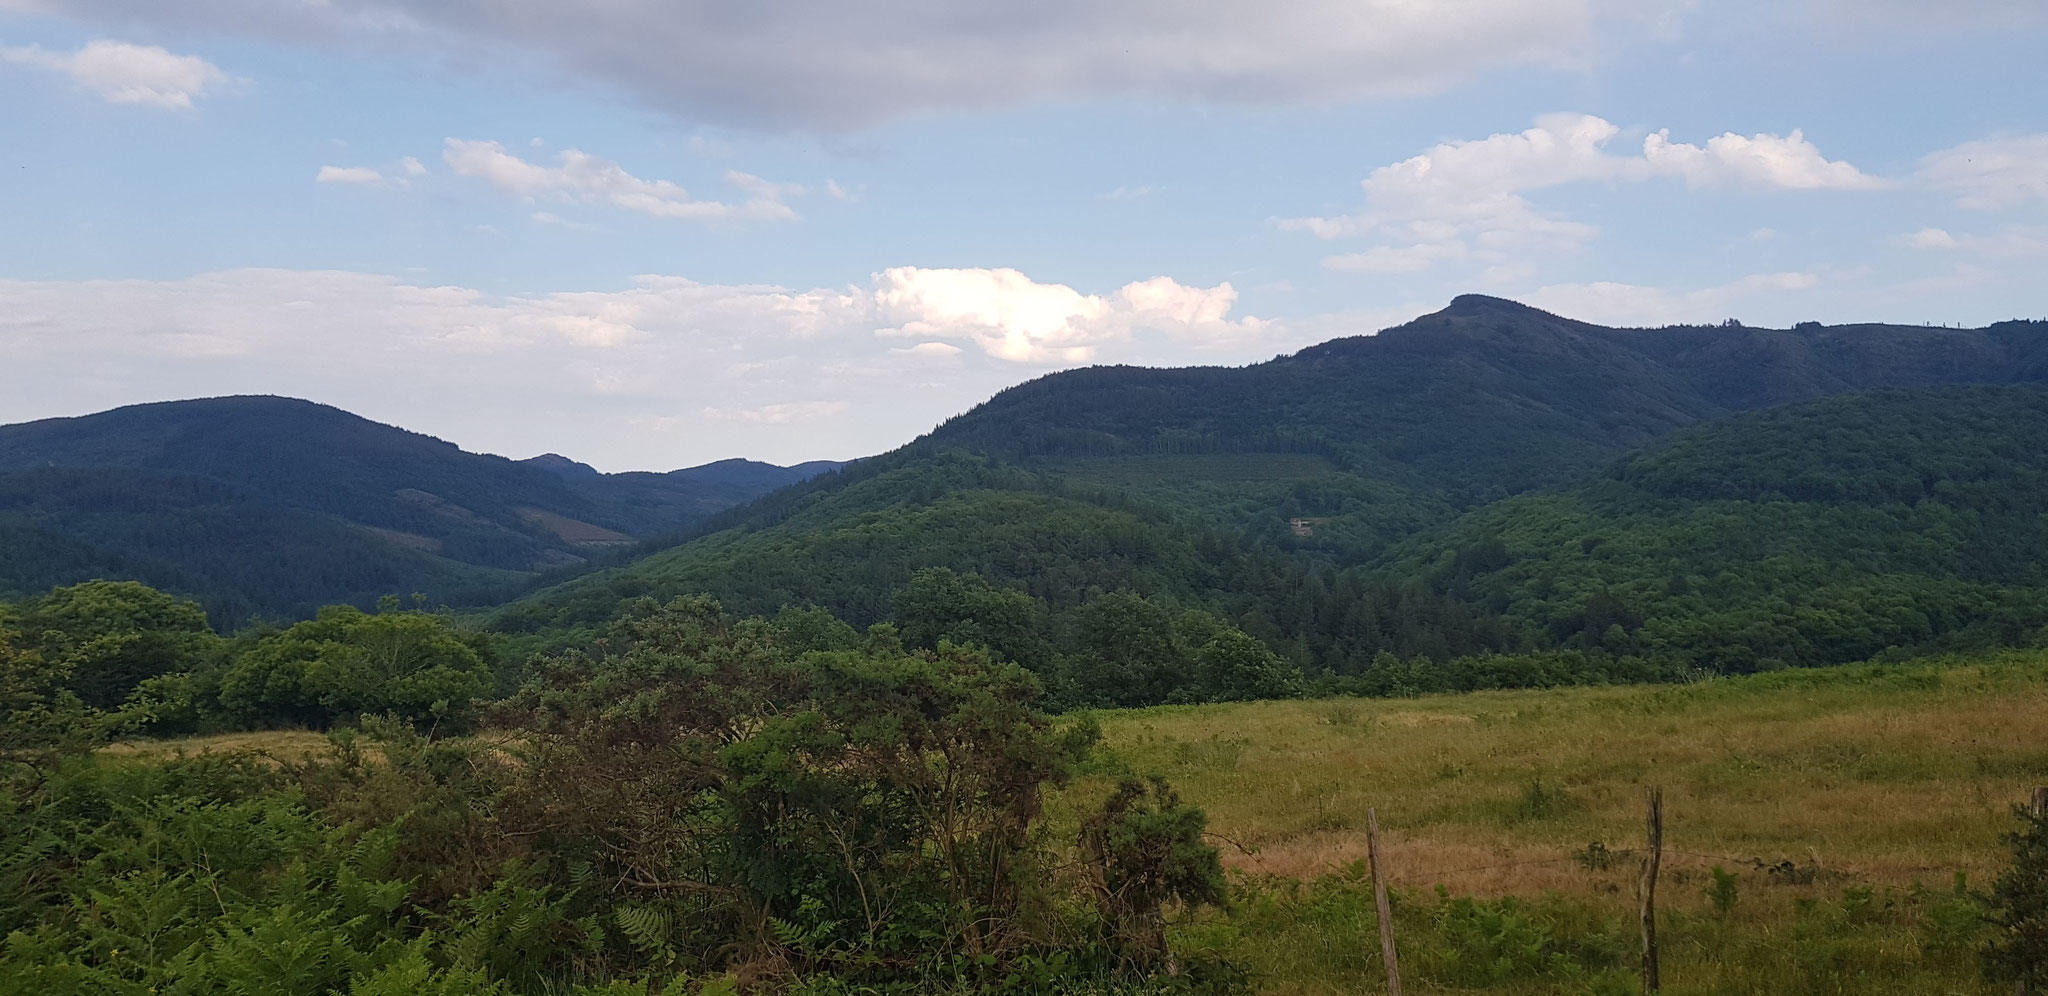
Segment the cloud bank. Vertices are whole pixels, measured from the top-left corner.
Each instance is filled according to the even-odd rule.
[[[1628,30],[1652,20],[1641,9],[1682,10],[1677,0],[1273,0],[1265,3],[1189,3],[1177,0],[983,0],[967,6],[923,0],[880,0],[859,4],[766,2],[737,4],[635,0],[582,4],[527,0],[481,3],[438,0],[322,0],[316,4],[267,0],[0,0],[8,6],[104,23],[253,37],[309,46],[347,46],[444,56],[480,66],[526,60],[630,93],[651,106],[690,117],[745,125],[845,130],[925,111],[987,108],[1037,100],[1112,97],[1264,103],[1335,101],[1436,91],[1475,75],[1526,65],[1573,66],[1591,61],[1602,29]]]
[[[1845,162],[1829,160],[1797,130],[1785,136],[1722,134],[1701,145],[1673,142],[1666,130],[1647,135],[1637,156],[1608,150],[1622,128],[1606,119],[1586,114],[1554,114],[1539,118],[1531,129],[1474,140],[1444,143],[1409,159],[1376,169],[1361,182],[1365,207],[1354,215],[1289,219],[1282,225],[1327,239],[1371,237],[1385,244],[1324,260],[1327,268],[1381,274],[1415,273],[1445,261],[1503,262],[1519,251],[1564,251],[1583,245],[1596,235],[1593,227],[1542,210],[1524,196],[1526,192],[1580,183],[1638,183],[1661,179],[1681,180],[1689,188],[1727,188],[1757,191],[1882,189],[1890,184]]]

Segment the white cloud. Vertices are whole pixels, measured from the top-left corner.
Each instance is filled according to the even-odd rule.
[[[1209,288],[1188,287],[1166,277],[1131,283],[1108,296],[1081,293],[1066,285],[1038,283],[1015,269],[927,269],[899,266],[876,275],[874,298],[884,320],[898,323],[881,331],[884,335],[972,341],[990,355],[1019,363],[1086,363],[1107,343],[1123,341],[1139,330],[1160,332],[1197,346],[1239,342],[1256,337],[1269,325],[1255,318],[1228,320],[1237,293],[1228,282]]]
[[[242,82],[201,57],[174,54],[163,48],[109,40],[95,40],[72,52],[50,52],[37,46],[0,47],[0,61],[46,70],[69,77],[75,85],[110,102],[183,110],[192,108],[194,100],[229,90]]]
[[[1373,237],[1387,244],[1324,260],[1326,268],[1371,273],[1413,273],[1450,259],[1499,264],[1521,251],[1567,251],[1590,241],[1597,232],[1590,226],[1542,211],[1523,196],[1525,192],[1577,183],[1641,182],[1661,178],[1680,178],[1690,187],[1737,187],[1754,190],[1875,189],[1886,184],[1847,163],[1827,160],[1798,130],[1787,136],[1723,134],[1702,146],[1671,142],[1666,131],[1646,136],[1639,156],[1614,154],[1608,147],[1622,130],[1603,118],[1585,114],[1553,114],[1539,118],[1531,129],[1474,140],[1443,143],[1418,156],[1376,169],[1361,182],[1365,209],[1355,215],[1290,219],[1281,225],[1326,239]]]
[[[1927,228],[1898,238],[1899,244],[1918,249],[1944,251],[1962,251],[1997,257],[2022,257],[2048,254],[2048,227],[2017,225],[2009,225],[1995,233],[1954,235],[1942,228]]]
[[[1151,185],[1140,185],[1136,186],[1120,186],[1098,195],[1098,199],[1112,201],[1133,201],[1145,199],[1157,192],[1157,188]]]
[[[932,341],[891,350],[893,354],[932,360],[947,360],[959,358],[963,351],[960,347],[947,343]]]
[[[1667,129],[1648,136],[1643,144],[1643,160],[1651,175],[1682,177],[1689,187],[1740,187],[1755,190],[1874,190],[1889,186],[1888,181],[1865,174],[1847,162],[1827,160],[1796,128],[1787,136],[1762,134],[1746,137],[1729,132],[1711,139],[1703,146],[1670,142]]]
[[[2048,201],[2048,133],[2027,135],[2003,136],[1964,143],[1932,154],[1923,159],[1919,174],[1922,180],[1953,196],[1958,207],[1976,210],[1994,210],[2012,207],[2034,200]]]
[[[1112,0],[1050,7],[1034,0],[978,0],[970,15],[922,0],[880,0],[859,4],[746,4],[741,8],[664,0],[617,0],[597,5],[541,0],[454,4],[433,0],[334,0],[285,4],[270,0],[27,0],[40,9],[104,23],[144,23],[180,30],[236,33],[309,46],[368,46],[394,51],[456,54],[481,64],[525,63],[614,85],[651,105],[695,119],[830,129],[856,128],[914,113],[1100,97],[1243,103],[1328,103],[1438,91],[1473,76],[1526,66],[1576,68],[1592,61],[1601,42],[1659,20],[1640,12],[1685,9],[1679,0],[1274,0],[1266,3],[1187,3],[1180,0]]]
[[[782,425],[814,421],[845,413],[848,407],[844,402],[831,401],[768,404],[753,408],[706,408],[701,412],[705,418],[717,421]]]
[[[617,163],[571,148],[558,153],[556,166],[537,165],[511,153],[496,141],[472,141],[450,138],[445,141],[443,160],[455,174],[484,180],[501,191],[526,198],[550,197],[581,203],[604,202],[621,209],[659,218],[706,221],[740,219],[789,220],[798,216],[785,200],[806,193],[804,186],[776,183],[736,170],[725,173],[726,182],[748,196],[739,203],[694,199],[686,188],[670,180],[649,180],[634,176]]]
[[[1904,243],[1910,247],[1924,249],[1952,249],[1957,247],[1958,243],[1954,236],[1942,228],[1928,227],[1903,238]]]
[[[1623,327],[1715,322],[1730,317],[1728,309],[1744,300],[1764,295],[1808,290],[1820,282],[1814,273],[1792,271],[1750,275],[1726,284],[1688,291],[1613,282],[1548,285],[1522,297],[1523,303],[1578,320]]]
[[[342,167],[330,165],[323,165],[315,177],[317,183],[362,185],[375,185],[383,183],[385,178],[377,169],[369,167]]]

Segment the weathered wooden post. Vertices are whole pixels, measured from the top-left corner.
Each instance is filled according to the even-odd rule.
[[[1647,846],[1639,888],[1642,943],[1642,969],[1644,993],[1657,993],[1661,986],[1655,915],[1655,894],[1661,859],[1662,818],[1661,809],[1661,786],[1647,786],[1646,791],[1647,815]]]
[[[1390,903],[1383,871],[1377,829],[1376,808],[1368,807],[1368,854],[1374,889],[1378,924],[1384,964],[1387,976],[1387,990],[1390,996],[1402,996],[1397,954],[1391,918]]]

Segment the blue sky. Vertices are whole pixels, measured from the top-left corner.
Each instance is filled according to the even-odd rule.
[[[1602,323],[1893,321],[1972,325],[2048,314],[2040,277],[2048,260],[2048,8],[2035,0],[1794,0],[1782,3],[1574,0],[1370,0],[1187,4],[1181,0],[869,0],[865,4],[355,0],[0,0],[0,422],[83,413],[125,403],[227,393],[296,394],[510,457],[555,450],[612,470],[676,467],[737,454],[780,462],[881,452],[1010,384],[1083,363],[1244,363],[1405,321],[1467,291],[1497,294]]]

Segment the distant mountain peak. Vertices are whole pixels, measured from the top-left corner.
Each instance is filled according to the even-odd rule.
[[[600,472],[594,467],[559,454],[550,452],[516,462],[552,473],[565,478],[586,478],[599,476]]]
[[[1424,318],[1453,318],[1520,321],[1550,324],[1580,324],[1541,309],[1509,299],[1480,294],[1467,293],[1455,296],[1445,308]]]
[[[1474,293],[1456,295],[1441,313],[1454,314],[1463,314],[1502,310],[1533,312],[1539,310],[1509,299]]]

